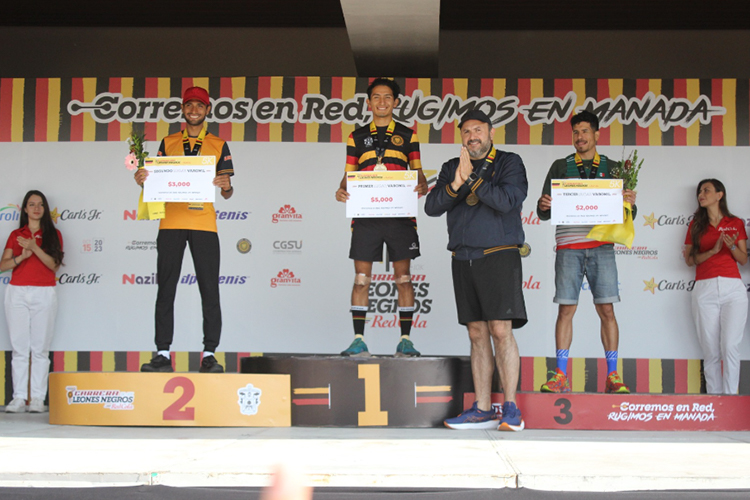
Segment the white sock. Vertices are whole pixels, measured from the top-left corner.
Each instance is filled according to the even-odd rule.
[[[165,351],[160,350],[160,351],[157,352],[157,355],[159,355],[163,356],[168,359],[171,359],[169,350]]]
[[[205,351],[203,353],[203,358],[209,357],[210,356],[214,356],[214,354],[213,352]]]

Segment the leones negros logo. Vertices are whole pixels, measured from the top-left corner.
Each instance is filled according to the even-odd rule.
[[[246,415],[253,415],[257,414],[261,401],[262,389],[255,387],[249,382],[245,387],[238,389],[238,406],[239,404],[241,414]]]

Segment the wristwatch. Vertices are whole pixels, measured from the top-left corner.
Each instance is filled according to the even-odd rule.
[[[478,179],[476,172],[473,172],[468,176],[467,181],[468,182],[473,183],[477,181]]]

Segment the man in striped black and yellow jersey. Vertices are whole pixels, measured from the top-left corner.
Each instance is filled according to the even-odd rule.
[[[354,260],[355,278],[352,293],[351,308],[355,338],[349,347],[340,354],[344,356],[370,356],[369,350],[363,339],[369,300],[368,293],[371,280],[373,262],[382,261],[382,247],[386,244],[389,258],[393,265],[393,277],[398,290],[398,308],[401,336],[395,356],[420,356],[410,339],[415,300],[411,278],[410,261],[420,255],[416,218],[356,218],[351,221],[352,237],[349,257]],[[418,183],[415,191],[422,195],[427,194],[427,182],[421,168],[419,144],[416,133],[407,127],[393,120],[393,111],[399,104],[400,88],[394,80],[378,78],[372,81],[367,90],[367,103],[374,117],[371,123],[352,132],[348,139],[345,174],[335,195],[337,201],[346,202],[349,198],[346,181],[346,172],[388,170],[416,170],[418,174]]]
[[[604,347],[608,373],[605,383],[605,393],[629,393],[629,389],[624,383],[617,370],[619,335],[619,327],[615,317],[613,304],[620,301],[617,270],[613,243],[599,241],[587,238],[592,225],[556,225],[555,295],[553,301],[559,305],[555,329],[557,366],[555,372],[550,372],[548,381],[541,386],[541,392],[563,393],[571,390],[567,375],[568,357],[573,335],[573,319],[577,306],[584,276],[587,278],[601,326],[600,336]],[[554,162],[547,175],[537,207],[540,220],[550,220],[554,208],[551,193],[552,179],[612,179],[612,169],[619,165],[596,151],[599,137],[599,118],[594,114],[585,110],[571,117],[572,137],[575,153]],[[633,190],[623,189],[623,199],[632,204],[634,215],[636,194]]]
[[[219,343],[222,323],[219,293],[219,271],[220,251],[216,220],[216,213],[212,203],[170,203],[165,205],[165,217],[161,219],[157,242],[157,266],[158,286],[155,317],[155,338],[157,354],[150,362],[142,365],[141,372],[173,372],[170,351],[174,330],[174,301],[186,244],[190,247],[202,302],[203,318],[204,347],[200,372],[223,373],[223,368],[216,360],[214,354]],[[163,138],[158,152],[158,156],[214,156],[216,160],[216,174],[213,183],[220,191],[222,197],[227,200],[235,193],[230,180],[234,173],[231,154],[225,141],[207,132],[205,121],[211,109],[208,92],[200,87],[190,87],[184,91],[182,109],[185,122],[184,130]],[[149,173],[144,167],[136,171],[135,178],[137,184],[142,186]]]

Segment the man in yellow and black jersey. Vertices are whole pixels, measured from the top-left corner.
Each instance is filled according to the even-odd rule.
[[[410,261],[420,255],[416,223],[416,218],[354,218],[352,222],[352,237],[349,257],[355,261],[355,278],[352,293],[351,308],[355,338],[351,345],[340,355],[347,356],[370,356],[369,351],[363,339],[369,301],[368,296],[373,262],[382,261],[382,246],[386,244],[389,258],[393,263],[393,273],[398,292],[398,304],[401,338],[396,351],[396,356],[420,356],[410,339],[410,334],[414,309],[414,292],[411,281]],[[427,194],[427,182],[421,168],[419,145],[416,132],[393,120],[393,109],[399,105],[400,88],[394,80],[378,78],[372,81],[367,90],[367,102],[374,118],[370,124],[355,130],[348,138],[345,174],[335,195],[338,202],[345,202],[350,198],[346,188],[346,172],[369,170],[416,170],[418,174],[418,183],[415,191],[422,195]]]
[[[215,210],[212,203],[165,203],[165,217],[161,219],[157,243],[157,265],[158,287],[155,317],[155,338],[157,354],[150,362],[142,365],[141,372],[173,372],[170,351],[174,330],[174,301],[186,244],[190,247],[202,303],[203,316],[204,348],[200,372],[211,373],[223,373],[223,368],[216,360],[214,353],[219,344],[222,322],[219,294],[219,268],[220,252]],[[200,87],[191,87],[184,91],[182,109],[186,125],[183,131],[164,137],[158,151],[158,156],[214,156],[216,160],[216,176],[212,184],[218,187],[223,198],[228,199],[235,193],[229,178],[234,175],[232,156],[225,141],[207,132],[204,123],[211,108],[208,92]],[[148,176],[147,169],[138,169],[135,175],[135,182],[141,187]]]

